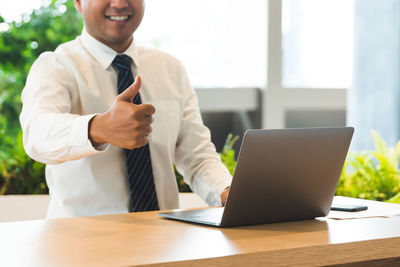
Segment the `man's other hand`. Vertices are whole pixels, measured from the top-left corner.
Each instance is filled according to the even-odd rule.
[[[225,206],[227,198],[229,194],[230,187],[227,187],[221,194],[221,202],[222,206]]]
[[[151,125],[153,121],[152,114],[154,114],[155,110],[154,106],[147,104],[135,105],[132,102],[139,90],[141,85],[141,77],[137,76],[134,83],[123,92],[117,96],[111,108],[107,112],[94,116],[89,125],[89,138],[93,145],[96,146],[100,144],[107,143],[123,148],[131,149],[145,146],[149,141],[148,135],[153,131]]]

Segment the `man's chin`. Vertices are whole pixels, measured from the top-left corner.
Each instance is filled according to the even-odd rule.
[[[131,43],[133,39],[133,35],[132,34],[130,35],[126,35],[122,36],[120,35],[108,36],[107,39],[104,39],[103,43],[112,48],[116,51],[115,47],[116,47],[120,48],[116,50],[120,50],[122,46],[123,47],[128,48]]]

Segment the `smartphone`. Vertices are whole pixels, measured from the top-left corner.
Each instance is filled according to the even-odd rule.
[[[368,209],[368,207],[364,205],[351,205],[342,204],[338,205],[335,205],[331,206],[330,210],[343,211],[350,212],[354,212],[366,210]]]

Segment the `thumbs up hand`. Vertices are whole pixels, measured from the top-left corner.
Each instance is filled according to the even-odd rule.
[[[141,85],[141,80],[140,76],[137,76],[134,83],[126,89],[126,90],[116,97],[112,106],[107,112],[94,116],[89,125],[89,138],[94,146],[101,144],[106,143],[129,149],[137,148],[146,145],[149,141],[148,136],[152,131],[151,125],[153,121],[152,114],[155,114],[155,107],[149,104],[134,105],[132,102],[139,90]]]

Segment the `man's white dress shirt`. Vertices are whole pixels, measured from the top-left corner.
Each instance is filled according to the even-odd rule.
[[[94,148],[88,138],[88,123],[95,114],[106,112],[111,106],[117,94],[117,73],[111,64],[117,52],[96,40],[83,30],[82,35],[70,42],[61,45],[53,52],[44,52],[32,66],[22,95],[23,107],[20,117],[23,132],[25,149],[29,156],[38,161],[46,163],[46,180],[49,187],[51,198],[47,218],[108,214],[128,212],[129,196],[125,156],[121,148],[109,145]],[[184,176],[185,182],[210,205],[220,205],[220,195],[231,182],[231,175],[222,163],[210,139],[210,132],[203,124],[199,110],[197,98],[180,63],[174,58],[166,54],[155,50],[136,47],[133,42],[124,53],[132,58],[134,75],[138,74],[143,78],[140,92],[143,103],[155,105],[156,111],[154,115],[153,131],[150,135],[150,148],[155,185],[160,209],[169,209],[178,208],[178,190],[173,168],[173,162]]]

